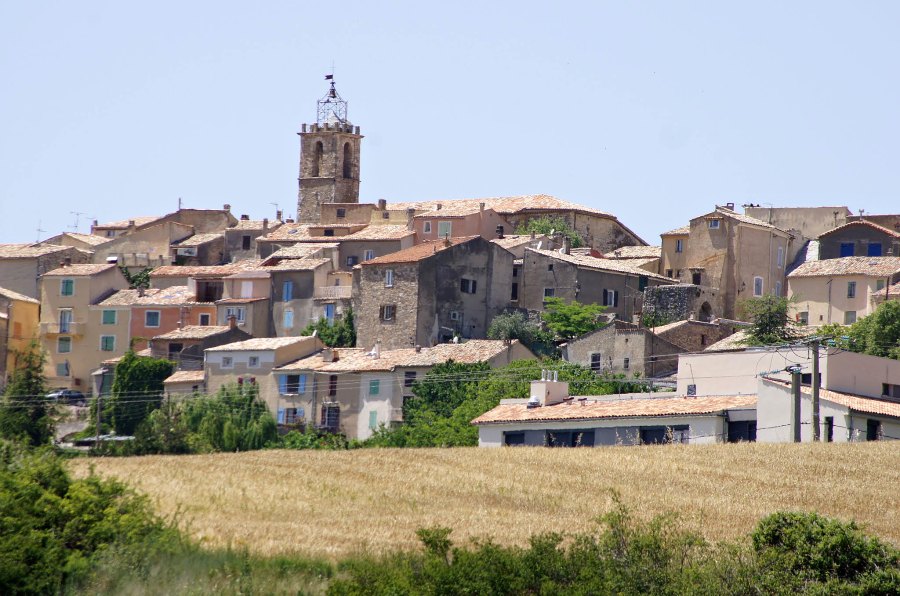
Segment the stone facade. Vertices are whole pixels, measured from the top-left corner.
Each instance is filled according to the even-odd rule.
[[[715,317],[723,312],[723,305],[720,294],[717,289],[688,284],[654,286],[646,288],[644,292],[643,314],[648,318],[660,321],[678,321],[692,318],[699,321],[710,321]]]
[[[327,203],[359,203],[360,148],[362,137],[358,127],[340,123],[324,123],[322,124],[303,125],[300,135],[301,139],[299,190],[297,221],[303,223],[318,223],[321,219],[321,205]]]
[[[91,262],[91,253],[73,247],[51,246],[30,247],[25,245],[9,245],[5,247],[0,246],[0,284],[5,288],[35,299],[40,299],[40,279],[43,274],[59,267],[65,262],[71,264],[82,264]]]
[[[850,223],[825,233],[819,237],[819,259],[823,260],[851,256],[900,256],[900,233],[896,232],[891,229],[864,220]]]
[[[734,334],[736,330],[735,323],[726,321],[705,322],[694,320],[683,320],[651,329],[658,337],[681,348],[685,352],[696,352],[704,350],[711,345]]]
[[[656,335],[646,328],[622,321],[615,321],[603,328],[568,342],[563,349],[563,357],[566,361],[576,363],[589,368],[598,373],[624,374],[628,376],[657,377],[672,374],[677,370],[677,354],[682,351],[681,347]]]

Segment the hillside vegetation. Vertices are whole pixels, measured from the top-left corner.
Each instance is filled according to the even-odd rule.
[[[640,520],[675,511],[685,524],[712,541],[745,538],[763,517],[776,511],[803,510],[857,522],[873,534],[900,545],[900,442],[855,444],[757,444],[631,447],[564,450],[537,448],[378,449],[342,451],[259,451],[246,453],[76,460],[69,463],[76,475],[86,475],[91,465],[98,474],[117,478],[146,493],[161,515],[179,513],[191,535],[209,547],[243,547],[259,555],[298,553],[335,559],[363,552],[376,554],[419,548],[418,528],[451,527],[456,545],[477,537],[491,537],[502,545],[526,545],[532,535],[547,532],[588,532],[597,528],[593,520],[612,510],[611,491],[616,490]]]

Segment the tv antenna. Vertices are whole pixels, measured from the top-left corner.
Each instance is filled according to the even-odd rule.
[[[37,235],[36,242],[40,242],[42,232],[43,233],[47,231],[41,228],[41,221],[39,220],[37,229],[36,230]]]
[[[74,231],[78,233],[80,218],[81,216],[88,215],[83,212],[69,212],[75,216],[75,220],[74,225],[68,227]]]

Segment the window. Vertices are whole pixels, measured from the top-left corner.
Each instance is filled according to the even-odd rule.
[[[694,271],[693,273],[692,271],[692,284],[697,285],[701,285],[701,283],[702,273],[698,271]]]
[[[511,288],[511,296],[510,300],[513,301],[518,301],[519,286],[518,282],[513,282]]]
[[[856,311],[846,311],[844,318],[844,325],[850,325],[856,322],[857,318],[857,314]]]
[[[353,255],[346,257],[346,264],[349,268],[350,267],[357,265],[359,261],[358,256],[354,255]]]
[[[225,369],[229,369],[233,368],[233,358],[229,356],[223,356],[221,364],[221,368]]]
[[[57,353],[67,353],[71,352],[72,341],[71,337],[59,337],[57,341]]]
[[[385,287],[393,287],[394,283],[394,271],[391,269],[386,269],[385,274],[384,283]]]
[[[824,418],[825,424],[825,442],[833,442],[834,438],[834,419],[831,415]]]
[[[900,385],[895,384],[883,383],[882,388],[882,396],[900,398]]]
[[[145,311],[145,327],[160,327],[160,311]]]
[[[547,271],[550,272],[554,271],[554,265],[553,263],[549,263],[547,267]]]
[[[425,221],[423,225],[423,233],[428,234],[432,233],[432,222],[430,221]]]
[[[544,288],[544,298],[551,298],[555,296],[555,288]]]
[[[630,366],[630,359],[628,358],[624,358],[623,367],[624,370],[629,370]]]
[[[287,425],[292,425],[300,423],[302,420],[304,412],[302,408],[291,407],[279,410],[279,414],[283,414],[283,417],[279,416],[279,423]]]
[[[257,356],[249,356],[248,359],[248,367],[251,368],[258,368],[259,366],[259,357]]]
[[[783,267],[784,261],[784,247],[778,246],[777,253],[776,264],[779,269]]]
[[[507,446],[516,446],[525,444],[525,432],[505,432],[504,435],[504,444]]]
[[[293,299],[293,283],[294,282],[290,281],[283,282],[282,297],[283,301],[289,301]]]
[[[336,211],[336,217],[342,219],[346,217],[346,209],[344,208],[338,208]]]
[[[708,228],[711,229],[719,229],[721,224],[721,220],[719,219],[712,219],[708,220]]]
[[[638,277],[638,290],[642,292],[643,291],[645,290],[648,285],[649,279],[647,276],[642,275]]]
[[[390,217],[390,213],[387,211],[383,211],[382,214],[382,219],[389,219]]]
[[[466,279],[468,278],[462,278],[460,281],[460,290],[462,293],[475,294],[476,292],[476,286],[477,284],[476,280]]]
[[[882,431],[881,422],[877,420],[867,419],[866,440],[869,441],[876,441],[882,439]]]
[[[242,245],[241,243],[242,250],[250,250],[251,246],[251,243],[252,239],[250,235],[242,235]]]
[[[352,156],[352,151],[349,142],[346,142],[343,147],[343,151],[342,170],[343,178],[351,178]]]
[[[854,256],[854,242],[841,242],[840,245],[840,251],[839,256],[842,257],[850,256]]]
[[[809,311],[802,311],[798,313],[798,321],[801,325],[806,326],[809,324]]]
[[[546,436],[546,444],[550,447],[593,447],[594,443],[594,431],[578,430],[574,431],[547,431]]]
[[[329,380],[329,396],[336,396],[337,392],[338,376],[336,375],[330,375]]]
[[[602,353],[590,353],[590,367],[592,371],[596,372],[600,372],[602,369]]]
[[[438,237],[447,237],[451,236],[452,230],[452,222],[448,221],[440,221],[438,224]]]
[[[869,243],[867,250],[867,256],[882,256],[882,243]]]
[[[379,319],[383,322],[393,321],[395,317],[396,311],[396,305],[390,304],[392,305],[382,305],[380,308]]]
[[[876,280],[876,291],[878,291],[884,289],[885,285],[885,280],[881,279],[877,279],[879,280]]]
[[[377,413],[375,410],[369,412],[369,424],[368,426],[370,430],[376,430],[378,426]]]
[[[856,281],[852,281],[847,283],[847,297],[850,298],[855,298],[856,296]]]
[[[324,229],[323,234],[323,236],[329,237],[333,237],[335,234],[334,229]]]
[[[688,384],[687,387],[687,395],[690,396],[696,396],[697,394],[697,389],[696,384]]]
[[[677,239],[675,245],[675,252],[678,253],[682,253],[683,251],[683,239]]]
[[[230,319],[233,315],[235,318],[238,325],[243,325],[245,321],[245,313],[246,315],[245,307],[226,307],[226,319]]]
[[[404,387],[408,388],[413,386],[416,381],[417,375],[416,371],[406,371],[404,374]]]
[[[335,304],[331,303],[324,305],[324,316],[330,323],[334,323],[335,311]]]
[[[73,313],[71,309],[59,309],[59,333],[67,333],[71,332],[73,316]]]
[[[683,443],[688,443],[689,437],[689,428],[686,424],[668,427],[648,427],[639,429],[640,444],[660,444]]]
[[[209,326],[210,324],[210,314],[206,313],[203,313],[199,315],[198,322],[200,326]]]
[[[303,394],[306,390],[306,375],[284,375],[279,377],[279,392],[282,394]]]
[[[115,325],[117,317],[117,311],[113,310],[102,310],[102,325]]]
[[[372,249],[367,249],[364,251],[364,255],[363,260],[366,261],[370,260],[374,258],[375,258],[374,250]]]
[[[782,290],[782,285],[780,281],[776,281],[774,287],[773,294],[776,296],[781,296]]]
[[[56,375],[60,377],[65,377],[69,376],[69,366],[68,362],[63,362],[65,363],[60,363],[56,365]]]
[[[614,290],[603,289],[603,306],[607,306],[618,307],[618,301],[619,291]]]
[[[72,296],[74,293],[74,279],[62,279],[60,283],[60,296]]]
[[[369,395],[379,395],[380,389],[380,380],[376,379],[374,380],[370,380],[369,385]]]
[[[283,325],[284,329],[292,329],[294,325],[294,314],[293,309],[288,308],[283,311]]]
[[[759,297],[763,295],[764,286],[762,277],[754,277],[753,284],[753,292],[754,296]]]
[[[323,405],[321,413],[321,424],[325,429],[337,432],[340,427],[340,407],[336,405]]]
[[[100,350],[110,352],[115,350],[115,336],[109,335],[105,335],[100,337]]]
[[[705,334],[701,334],[700,337],[700,345],[702,346],[706,346],[707,344],[707,337]]]
[[[671,269],[667,269],[665,272],[666,277],[667,277],[671,278],[673,275],[673,270]]]
[[[320,173],[321,163],[323,158],[324,146],[322,141],[318,141],[315,146],[315,150],[314,159],[312,164],[311,175],[313,177],[319,177]]]

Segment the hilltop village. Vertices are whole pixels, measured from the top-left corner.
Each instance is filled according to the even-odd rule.
[[[116,363],[129,351],[174,362],[176,371],[165,381],[165,394],[174,400],[212,392],[231,383],[254,384],[281,429],[307,425],[363,441],[381,427],[403,424],[403,403],[432,367],[450,361],[499,367],[548,355],[520,338],[490,336],[493,321],[519,312],[523,321],[538,325],[546,309],[572,303],[603,306],[600,321],[591,332],[553,342],[552,352],[595,373],[638,384],[643,391],[601,396],[574,396],[550,371],[533,380],[530,399],[510,399],[474,419],[482,446],[516,445],[587,446],[643,443],[807,440],[860,441],[900,438],[900,361],[807,341],[764,347],[748,346],[745,301],[766,296],[789,298],[791,319],[812,338],[821,326],[850,325],[900,296],[900,215],[855,215],[844,206],[782,207],[712,205],[703,213],[672,214],[675,228],[643,240],[612,213],[549,195],[360,202],[361,128],[349,122],[345,104],[333,87],[318,103],[316,122],[301,125],[297,218],[274,212],[271,219],[253,220],[227,205],[105,222],[94,221],[89,234],[64,232],[33,244],[0,244],[0,376],[5,382],[32,338],[38,338],[46,356],[44,373],[49,386],[88,396],[110,394]],[[315,329],[343,326],[355,332],[355,345],[332,345]]]

